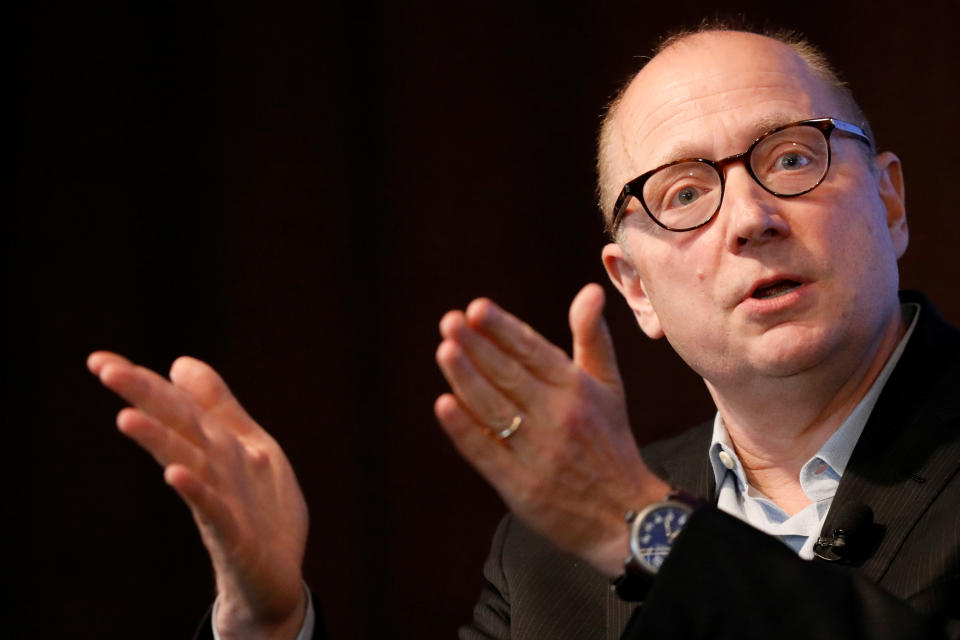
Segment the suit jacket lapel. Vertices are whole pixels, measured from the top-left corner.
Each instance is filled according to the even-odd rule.
[[[709,447],[712,435],[713,423],[712,419],[673,438],[644,447],[642,453],[645,461],[655,473],[676,489],[682,489],[704,498],[713,499],[715,493],[713,472],[709,460]]]
[[[704,435],[701,430],[699,446],[690,448],[685,455],[664,464],[667,480],[674,488],[683,489],[695,495],[711,500],[715,498],[715,481],[712,468],[709,462],[709,456],[708,452],[712,430],[712,420],[709,429]]]
[[[927,300],[918,294],[905,294],[906,301],[919,301],[922,307],[918,324],[894,372],[887,383],[852,454],[823,527],[825,535],[836,526],[835,517],[843,505],[858,502],[868,505],[874,511],[874,521],[884,529],[876,551],[857,569],[867,578],[877,582],[882,578],[905,538],[960,465],[960,401],[956,390],[960,381],[960,339],[956,330],[949,326]]]

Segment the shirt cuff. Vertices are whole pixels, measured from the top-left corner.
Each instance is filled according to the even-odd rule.
[[[295,640],[310,640],[313,636],[315,624],[315,613],[311,593],[306,583],[304,581],[303,586],[307,604],[307,608],[304,621]],[[222,640],[218,633],[215,622],[216,618],[217,609],[219,602],[219,594],[214,603],[211,618],[211,625],[214,640]]]

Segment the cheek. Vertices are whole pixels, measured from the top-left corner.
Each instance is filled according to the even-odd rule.
[[[646,258],[644,269],[649,275],[647,293],[656,306],[676,320],[696,314],[701,319],[713,296],[712,288],[716,283],[716,276],[720,268],[718,253],[704,233],[678,238],[671,238],[672,242],[651,243],[650,249],[644,254]]]
[[[669,267],[659,271],[660,278],[655,279],[656,286],[647,288],[647,293],[661,323],[662,328],[669,342],[683,355],[681,343],[688,341],[693,337],[703,341],[703,326],[714,324],[716,320],[714,316],[715,308],[712,288],[714,281],[712,275],[716,271],[709,265],[697,265],[690,256],[678,257],[674,256],[663,263]]]
[[[821,212],[822,217],[817,225],[815,216],[810,215],[811,227],[807,231],[809,258],[812,264],[818,265],[820,273],[838,284],[838,291],[848,298],[851,304],[863,305],[896,289],[898,284],[897,259],[882,207],[878,207],[878,203],[868,197],[850,198],[840,206],[833,207],[827,212]]]
[[[645,278],[646,292],[660,320],[662,328],[671,343],[688,340],[690,336],[702,334],[705,326],[712,326],[716,333],[723,333],[718,326],[717,305],[723,298],[721,274],[723,270],[722,229],[714,224],[704,229],[685,234],[662,231],[644,236],[644,244],[635,255],[643,257],[637,264]]]
[[[832,246],[834,253],[848,263],[873,264],[891,261],[896,262],[892,243],[884,212],[875,199],[864,197],[851,201],[844,207],[831,216],[826,240]]]

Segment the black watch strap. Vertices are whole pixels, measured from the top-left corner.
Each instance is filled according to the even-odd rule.
[[[634,572],[626,571],[612,580],[611,581],[611,587],[620,599],[627,602],[639,602],[644,600],[655,578],[655,576],[642,571]]]

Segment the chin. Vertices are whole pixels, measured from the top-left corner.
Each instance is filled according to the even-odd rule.
[[[749,354],[749,361],[754,371],[772,377],[788,377],[801,374],[827,361],[839,352],[842,340],[832,339],[823,330],[805,327],[798,331],[796,327],[783,327],[768,332]]]

